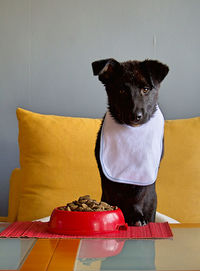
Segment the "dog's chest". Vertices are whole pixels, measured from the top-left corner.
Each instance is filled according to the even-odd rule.
[[[155,182],[159,166],[162,150],[162,146],[164,127],[164,119],[159,107],[152,118],[146,123],[137,127],[132,127],[125,125],[118,124],[111,116],[109,112],[106,113],[101,133],[100,154],[100,160],[103,171],[107,178],[115,182],[139,185],[149,185]]]

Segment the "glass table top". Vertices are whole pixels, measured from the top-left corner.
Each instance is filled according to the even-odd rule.
[[[51,261],[48,266],[49,270],[55,270],[50,268],[52,264],[62,266],[61,270],[88,271],[96,271],[100,270],[104,271],[119,270],[117,271],[136,270],[200,270],[200,227],[185,228],[172,228],[173,234],[174,235],[173,239],[151,239],[145,240],[123,239],[83,239],[79,240],[75,239],[61,239],[57,241],[56,250],[52,249]],[[0,241],[0,270],[19,270],[32,249],[34,250],[38,241],[32,238],[2,238]],[[72,256],[72,242],[79,242],[74,252],[75,256],[73,262],[73,269],[68,269],[64,268],[67,262]],[[47,238],[41,242],[50,242]],[[0,232],[4,226],[0,224]],[[37,270],[37,260],[36,263],[36,268],[32,270]],[[55,259],[59,259],[58,263]]]

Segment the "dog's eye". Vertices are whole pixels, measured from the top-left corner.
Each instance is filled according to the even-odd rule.
[[[151,90],[150,89],[149,87],[145,87],[141,89],[141,93],[147,95],[145,94],[149,94],[147,93]]]
[[[122,89],[118,92],[121,94],[125,94],[126,92],[126,91]]]

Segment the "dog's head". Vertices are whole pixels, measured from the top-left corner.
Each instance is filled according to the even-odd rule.
[[[94,75],[98,75],[99,79],[105,86],[108,97],[108,107],[111,114],[118,123],[125,124],[133,126],[143,124],[149,120],[155,111],[158,99],[158,93],[160,86],[160,84],[167,74],[169,70],[168,66],[161,63],[155,60],[135,61],[129,61],[120,63],[114,59],[104,59],[92,63],[92,66]]]

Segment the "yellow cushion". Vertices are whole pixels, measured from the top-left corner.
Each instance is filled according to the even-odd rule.
[[[17,219],[21,221],[38,219],[50,215],[53,209],[57,206],[64,205],[82,195],[89,194],[95,199],[100,200],[101,188],[100,183],[100,179],[95,159],[94,152],[96,137],[101,121],[97,119],[76,118],[50,115],[46,115],[35,113],[19,108],[17,110],[17,116],[19,124],[19,141],[21,174],[21,193],[18,212]]]
[[[165,122],[165,149],[164,158],[161,165],[157,181],[158,203],[158,211],[174,218],[182,222],[200,222],[200,163],[200,117],[178,120],[170,120]]]

